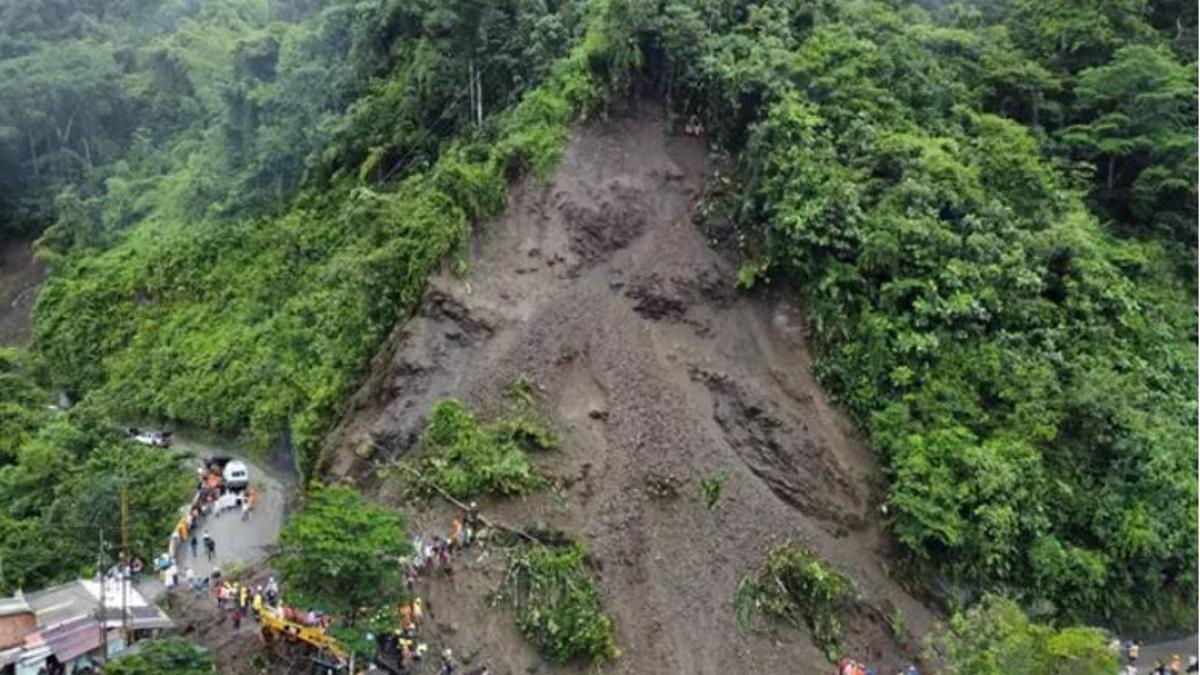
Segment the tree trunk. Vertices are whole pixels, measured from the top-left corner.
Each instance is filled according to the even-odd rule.
[[[1111,194],[1113,187],[1115,170],[1116,156],[1114,153],[1109,159],[1107,173],[1106,190]]]
[[[475,85],[475,75],[474,60],[472,57],[468,62],[468,80],[469,102],[469,117],[474,117],[475,109],[475,96],[476,92]]]
[[[36,148],[31,131],[27,131],[28,141],[29,139],[30,161],[33,168],[33,172],[35,176],[39,175],[38,159],[36,151]]]
[[[475,97],[477,109],[476,115],[477,125],[481,127],[483,120],[483,106],[482,75],[481,71],[477,69],[475,74],[476,80],[476,95]]]

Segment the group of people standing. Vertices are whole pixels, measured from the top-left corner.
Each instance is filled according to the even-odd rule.
[[[280,608],[279,602],[280,596],[279,586],[274,577],[270,577],[266,585],[259,585],[254,588],[236,581],[228,581],[214,585],[213,593],[219,610],[228,612],[232,627],[236,631],[240,630],[242,620],[248,616],[259,622],[263,610]],[[320,621],[314,617],[314,622]]]
[[[843,658],[836,663],[836,675],[882,675],[873,667],[867,666],[851,659]],[[899,675],[920,675],[916,665],[910,664],[896,674]]]
[[[1185,667],[1182,655],[1174,654],[1168,659],[1158,658],[1154,659],[1154,663],[1148,671],[1138,665],[1141,654],[1141,645],[1135,641],[1127,640],[1119,645],[1115,639],[1113,645],[1126,662],[1121,671],[1118,675],[1182,675],[1200,672],[1200,665],[1195,655],[1190,656]]]

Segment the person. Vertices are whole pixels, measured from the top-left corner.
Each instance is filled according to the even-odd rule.
[[[242,617],[242,611],[240,607],[233,609],[231,617],[234,631],[239,631],[241,623]]]
[[[253,596],[252,601],[253,618],[257,621],[263,609],[264,602],[262,590],[262,586],[259,586]]]
[[[185,579],[190,590],[195,591],[195,574],[192,568],[188,567],[185,572]]]
[[[214,566],[211,572],[211,583],[214,587],[220,582],[221,576],[221,572],[218,566]]]
[[[207,555],[208,560],[213,560],[215,553],[215,541],[208,530],[206,530],[203,535],[203,540]]]
[[[1173,675],[1183,675],[1184,671],[1181,654],[1176,653],[1171,656],[1169,670]]]
[[[242,521],[247,521],[250,516],[250,505],[249,500],[243,500],[241,507],[241,517]]]
[[[198,541],[196,536],[194,532],[193,532],[190,538],[190,547],[191,555],[193,558],[197,557],[198,551]]]
[[[229,592],[229,587],[227,583],[215,587],[215,595],[217,602],[218,609],[223,610],[225,606],[225,602]]]
[[[465,515],[464,519],[469,538],[474,539],[476,533],[482,525],[480,513],[477,502],[472,501],[469,506]]]
[[[407,568],[405,574],[405,582],[406,590],[410,593],[414,592],[417,574],[414,566],[410,564]]]
[[[132,562],[131,567],[132,573],[134,577],[140,577],[143,571],[144,567],[143,562],[138,558],[134,558]]]
[[[1130,664],[1135,664],[1140,654],[1140,645],[1135,641],[1131,641],[1127,648],[1127,657]]]
[[[1161,659],[1156,658],[1154,662],[1154,666],[1151,671],[1151,675],[1166,675],[1166,667],[1164,663]]]
[[[250,592],[248,587],[244,585],[239,585],[238,598],[238,605],[239,609],[246,610],[249,604],[250,596]]]
[[[1195,654],[1189,657],[1188,664],[1186,672],[1193,673],[1200,672],[1200,661]]]
[[[452,650],[447,647],[442,653],[442,658],[441,667],[439,670],[439,675],[453,675],[455,667],[454,666]]]
[[[902,672],[902,675],[919,675],[919,671],[915,665],[910,663]]]
[[[268,578],[268,582],[266,588],[266,600],[269,605],[274,606],[278,599],[279,590],[278,585],[273,576]]]

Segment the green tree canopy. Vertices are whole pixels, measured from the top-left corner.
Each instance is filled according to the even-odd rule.
[[[1033,675],[1051,675],[1067,672],[1077,675],[1110,675],[1118,670],[1118,655],[1109,645],[1104,635],[1095,629],[1082,627],[1056,628],[1048,625],[1031,622],[1015,602],[998,596],[985,596],[978,605],[962,613],[956,613],[947,625],[942,627],[927,640],[927,648],[942,664],[941,672],[951,675],[1008,675],[1014,673]]]
[[[360,494],[352,488],[341,486],[324,487],[315,483],[310,487],[304,507],[290,517],[280,535],[280,550],[276,563],[286,585],[287,593],[315,603],[328,611],[351,611],[363,606],[380,606],[396,596],[403,587],[398,559],[413,553],[405,519],[400,514],[365,503]]]
[[[168,637],[138,643],[138,652],[117,658],[105,664],[102,671],[106,675],[207,675],[216,671],[211,655],[200,647],[182,638]]]

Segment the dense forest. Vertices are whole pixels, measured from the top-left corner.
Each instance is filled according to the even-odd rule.
[[[822,382],[863,428],[887,473],[890,527],[908,555],[908,567],[954,606],[971,604],[986,592],[1006,593],[1037,617],[1112,625],[1132,621],[1168,627],[1194,624],[1197,587],[1196,6],[1189,2],[1033,0],[921,3],[892,0],[379,0],[155,0],[0,0],[0,236],[38,236],[38,254],[53,267],[36,306],[35,342],[28,355],[0,354],[0,590],[61,577],[89,564],[89,476],[107,476],[117,441],[109,420],[151,417],[293,445],[302,471],[319,474],[321,441],[384,339],[416,306],[426,277],[446,260],[463,265],[466,233],[503,209],[509,182],[551,169],[573,122],[605,114],[630,97],[662,97],[674,122],[701,121],[714,153],[729,167],[704,206],[700,226],[738,251],[742,289],[783,288],[804,300]],[[134,488],[166,520],[174,489],[146,479]],[[35,545],[58,517],[82,533],[55,552]],[[44,409],[50,391],[64,391],[78,404],[65,416]],[[163,475],[162,455],[131,458],[147,477]],[[146,522],[148,543],[170,524]]]

